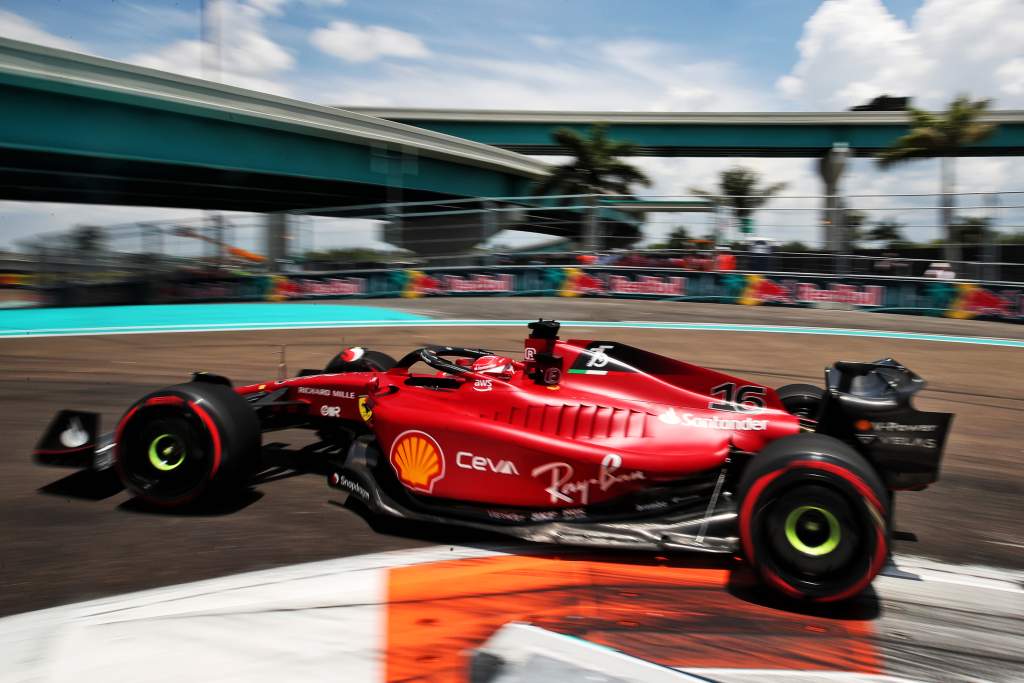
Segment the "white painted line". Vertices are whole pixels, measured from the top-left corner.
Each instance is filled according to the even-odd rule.
[[[894,568],[891,564],[880,575],[889,578],[906,579],[910,577],[900,576],[900,571],[914,576],[912,580],[980,588],[997,591],[1024,595],[1024,571],[998,568],[980,565],[955,565],[915,556],[897,556]]]
[[[888,683],[920,683],[919,680],[909,679],[882,674],[873,674],[854,672],[815,670],[773,669],[694,668],[682,668],[678,670],[718,682],[742,681],[746,680],[763,681],[786,681],[796,679],[807,679],[813,681],[846,681]]]
[[[31,337],[47,337],[171,333],[195,333],[221,331],[245,331],[307,329],[340,329],[430,327],[512,327],[525,326],[529,320],[455,320],[376,321],[354,321],[350,320],[270,323],[264,322],[242,323],[177,324],[78,328],[41,328],[37,330],[19,329],[0,330],[0,339],[15,339]],[[633,329],[711,331],[839,336],[937,342],[1024,348],[1024,339],[953,335],[850,328],[834,328],[770,325],[716,323],[587,321],[563,321],[562,327],[605,329]]]

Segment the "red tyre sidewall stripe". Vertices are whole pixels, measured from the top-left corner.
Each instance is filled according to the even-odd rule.
[[[186,402],[183,398],[171,395],[164,396],[155,396],[146,400],[143,405],[147,406],[160,405],[182,405]]]
[[[875,553],[868,571],[861,580],[845,591],[836,595],[820,599],[820,602],[829,602],[840,601],[854,596],[866,589],[873,579],[884,565],[888,552],[888,545],[884,533],[876,528],[876,548]]]
[[[740,531],[743,548],[748,560],[752,563],[756,562],[752,536],[752,523],[753,509],[761,493],[770,483],[783,474],[787,470],[783,469],[768,473],[757,480],[744,499],[740,512]]]
[[[127,411],[120,421],[115,431],[115,438],[117,457],[115,461],[118,471],[122,473],[122,437],[124,429],[129,421],[141,407],[155,405],[182,405],[186,403],[185,399],[175,396],[158,396],[148,399],[143,403],[137,404]],[[212,466],[208,477],[212,478],[219,469],[222,457],[222,444],[219,429],[207,411],[195,401],[189,401],[188,405],[200,419],[209,432],[213,446]]]
[[[209,414],[202,406],[195,401],[189,401],[188,404],[199,417],[206,427],[211,437],[213,445],[213,460],[211,469],[208,477],[212,479],[220,467],[222,454],[222,447],[221,440],[218,428]]]
[[[835,464],[816,460],[798,460],[790,463],[784,468],[765,474],[754,483],[744,500],[740,512],[740,523],[741,543],[748,560],[752,563],[756,563],[752,534],[752,521],[754,509],[761,494],[768,485],[782,475],[794,469],[805,468],[822,470],[839,477],[853,486],[875,509],[879,518],[885,517],[881,503],[876,495],[862,479],[845,468]],[[881,569],[888,554],[888,543],[883,529],[879,529],[876,524],[876,536],[875,551],[869,567],[863,578],[851,587],[837,595],[819,599],[820,602],[829,602],[842,600],[854,596],[866,588]],[[762,565],[761,570],[767,580],[776,588],[793,597],[804,597],[803,593],[787,583],[770,569]]]

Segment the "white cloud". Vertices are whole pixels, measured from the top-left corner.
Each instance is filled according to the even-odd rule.
[[[957,94],[965,91],[976,97],[994,97],[1002,109],[1024,105],[1024,63],[1021,37],[1024,33],[1024,4],[1018,0],[925,0],[909,24],[894,17],[880,0],[827,0],[806,23],[798,47],[800,59],[791,71],[776,82],[777,90],[802,108],[817,109],[844,109],[884,93],[913,96],[919,106],[940,107]]]
[[[276,94],[289,94],[290,89],[277,78],[294,66],[294,59],[290,53],[267,35],[262,22],[267,15],[280,12],[283,4],[280,0],[215,0],[207,5],[207,18],[214,31],[214,38],[204,54],[204,46],[199,40],[183,40],[172,43],[155,51],[132,56],[127,60],[139,65],[185,75],[214,79],[233,85]],[[223,27],[218,39],[216,27]]]
[[[1002,91],[1012,96],[1024,96],[1024,58],[1017,58],[1003,64],[996,70],[995,75]]]
[[[281,14],[283,10],[283,6],[287,3],[287,0],[248,0],[249,5],[256,10],[264,14],[277,15]]]
[[[347,21],[333,21],[325,28],[320,28],[313,31],[310,37],[311,43],[325,53],[350,62],[368,62],[385,57],[422,58],[430,56],[430,52],[420,38],[412,34],[384,26],[361,26]]]
[[[429,64],[388,64],[382,72],[368,76],[353,71],[317,85],[309,94],[325,104],[500,109],[572,109],[709,111],[720,110],[764,110],[778,106],[774,95],[747,84],[734,63],[692,61],[676,46],[655,41],[619,41],[607,44],[597,40],[564,41],[555,53],[511,59],[439,55]]]
[[[12,39],[55,48],[79,52],[85,51],[80,44],[72,40],[55,35],[46,31],[27,19],[11,12],[0,10],[0,36]]]
[[[527,41],[531,43],[535,47],[544,50],[551,50],[559,47],[563,44],[562,40],[553,36],[537,34],[526,36]]]

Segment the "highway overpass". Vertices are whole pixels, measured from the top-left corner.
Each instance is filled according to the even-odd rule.
[[[848,143],[856,155],[872,155],[888,146],[908,129],[906,114],[902,112],[862,112],[690,113],[658,112],[486,111],[444,109],[349,108],[349,110],[530,155],[555,155],[565,153],[553,142],[552,135],[561,126],[584,132],[597,121],[609,123],[611,138],[636,143],[642,156],[686,157],[744,156],[779,157],[819,157],[838,142]],[[983,119],[1000,125],[992,138],[962,150],[962,156],[981,156],[1024,155],[1024,111],[992,111]]]
[[[0,40],[0,199],[137,205],[265,212],[344,205],[467,197],[496,197],[528,194],[534,181],[548,171],[544,162],[498,148],[368,116],[17,41]]]

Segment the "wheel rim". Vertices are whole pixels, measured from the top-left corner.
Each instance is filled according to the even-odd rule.
[[[784,528],[786,539],[795,550],[806,555],[816,557],[827,555],[837,548],[842,536],[840,523],[832,513],[825,508],[813,505],[803,505],[792,510],[786,517]]]
[[[794,472],[781,476],[766,492],[752,522],[754,541],[762,550],[757,561],[764,571],[802,595],[822,597],[841,592],[861,579],[870,566],[872,530],[868,516],[855,492],[848,490],[842,481],[803,472]]]
[[[157,436],[151,441],[148,451],[149,462],[155,469],[161,472],[169,472],[178,468],[185,460],[187,453],[187,448],[181,439],[174,434],[164,433]]]
[[[194,497],[206,487],[211,465],[210,437],[204,426],[194,413],[173,407],[145,407],[134,415],[132,420],[123,429],[118,447],[117,465],[123,484],[132,491],[150,501],[162,504]]]

